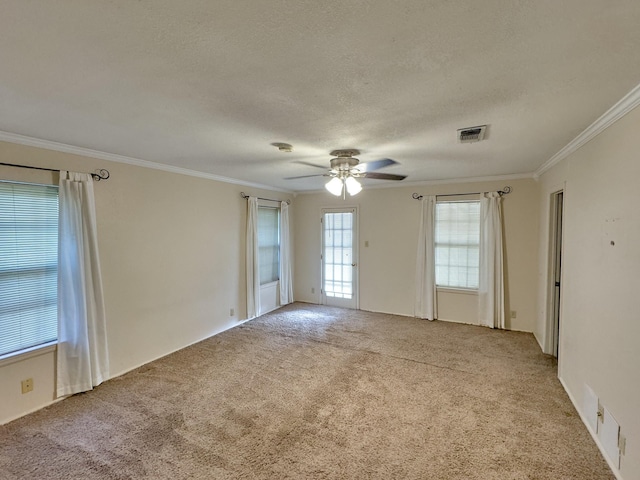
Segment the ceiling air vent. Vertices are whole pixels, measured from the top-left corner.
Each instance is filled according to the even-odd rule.
[[[483,140],[485,133],[486,125],[482,125],[484,126],[479,126],[460,129],[457,131],[459,143],[470,143],[477,142]]]

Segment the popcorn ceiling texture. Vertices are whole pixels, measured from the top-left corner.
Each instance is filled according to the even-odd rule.
[[[342,479],[346,478],[393,479],[609,479],[614,478],[556,378],[555,360],[542,354],[531,334],[491,330],[479,327],[297,303],[284,308],[161,359],[108,382],[88,393],[77,395],[0,428],[0,478],[4,480],[27,479]]]
[[[331,149],[360,148],[363,162],[389,156],[403,164],[386,171],[410,175],[408,182],[532,173],[638,84],[640,76],[640,3],[636,0],[540,0],[525,3],[500,0],[471,1],[273,0],[269,1],[205,0],[123,0],[71,2],[3,0],[0,25],[0,130],[291,190],[322,189],[322,177],[285,182],[284,177],[318,173],[292,160],[305,160],[327,165]],[[455,129],[489,123],[487,141],[474,145],[458,145]],[[269,145],[278,141],[294,144],[294,152],[286,155]]]

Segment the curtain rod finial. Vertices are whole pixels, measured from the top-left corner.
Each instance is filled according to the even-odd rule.
[[[108,170],[104,169],[98,169],[96,173],[92,173],[90,174],[92,177],[94,181],[107,180],[110,176],[110,174]]]

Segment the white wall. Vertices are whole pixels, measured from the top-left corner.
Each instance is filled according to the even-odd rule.
[[[602,404],[612,413],[627,439],[626,454],[623,458],[620,472],[625,480],[640,479],[640,331],[640,301],[638,276],[640,271],[640,166],[637,127],[640,123],[640,109],[636,108],[541,177],[541,207],[540,240],[542,246],[539,264],[539,299],[536,335],[542,344],[546,334],[546,293],[548,266],[549,194],[565,184],[563,287],[560,339],[559,376],[582,415],[583,389],[586,383],[598,395]]]
[[[89,172],[105,167],[112,173],[109,180],[95,184],[100,253],[105,295],[111,375],[115,376],[233,326],[246,317],[245,248],[246,201],[239,196],[240,191],[276,199],[291,198],[286,194],[259,190],[210,180],[35,148],[0,142],[0,161]],[[53,353],[49,353],[10,364],[0,364],[0,424],[50,403],[54,396]],[[45,183],[58,183],[56,174],[0,166],[0,178]],[[20,388],[20,379],[34,377],[34,391],[23,395]],[[235,316],[230,318],[230,308],[234,308]]]
[[[294,279],[296,300],[320,303],[320,211],[322,207],[359,206],[359,280],[360,308],[365,310],[413,316],[415,299],[416,254],[421,203],[411,198],[412,191],[424,194],[441,194],[499,190],[507,184],[513,186],[513,192],[504,198],[505,237],[508,277],[507,281],[511,310],[517,310],[517,318],[508,320],[508,328],[525,331],[533,331],[535,325],[536,303],[536,261],[538,253],[538,184],[532,179],[408,187],[365,189],[359,194],[344,201],[325,192],[299,195],[296,199],[296,208],[294,220],[296,261]],[[477,324],[477,296],[443,292],[438,295],[440,319]],[[367,240],[370,246],[364,246]]]

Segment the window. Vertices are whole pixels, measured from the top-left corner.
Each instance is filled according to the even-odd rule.
[[[262,285],[279,280],[279,261],[280,245],[279,216],[280,212],[278,208],[260,206],[258,209],[258,239],[260,278],[260,284]]]
[[[58,188],[53,186],[0,182],[0,293],[0,356],[57,340],[57,260],[58,238]]]
[[[450,202],[437,202],[436,207],[435,245],[436,281],[437,286],[457,288],[477,289],[479,281],[479,248],[480,226],[480,201],[452,201]]]

